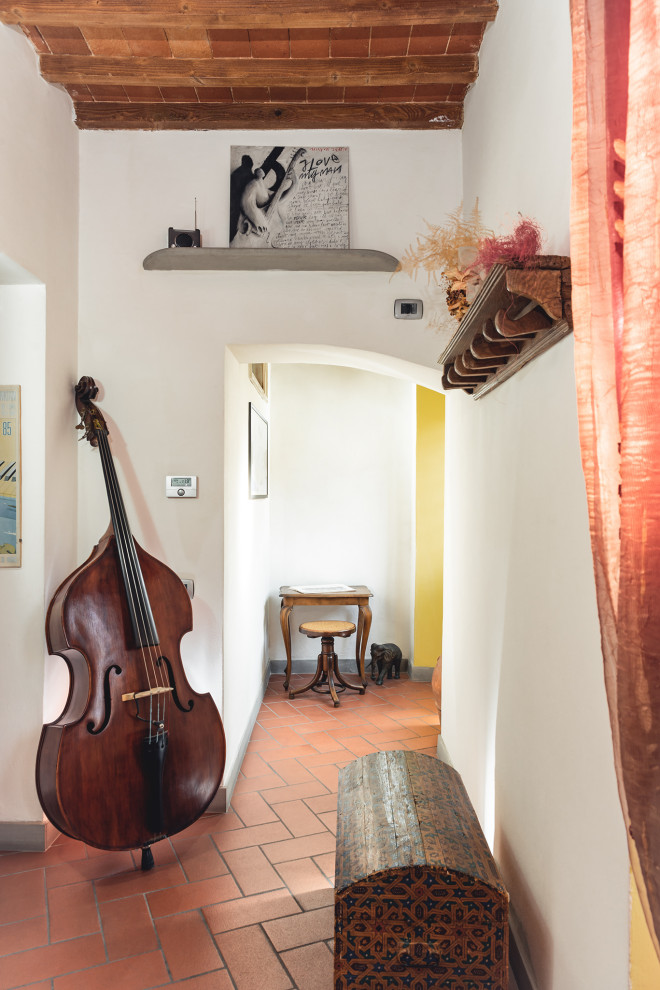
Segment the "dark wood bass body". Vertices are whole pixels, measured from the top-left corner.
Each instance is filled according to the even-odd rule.
[[[192,604],[183,583],[171,569],[143,550],[133,539],[114,507],[112,523],[87,560],[59,586],[48,608],[46,631],[48,650],[66,660],[70,675],[69,695],[61,717],[43,727],[37,759],[37,785],[40,801],[49,820],[64,834],[105,849],[143,848],[190,825],[206,810],[218,789],[224,768],[225,744],[222,722],[210,694],[197,694],[187,681],[180,656],[181,638],[192,629]]]

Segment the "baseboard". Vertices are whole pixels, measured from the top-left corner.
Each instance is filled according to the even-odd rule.
[[[427,666],[417,666],[408,662],[408,672],[410,680],[421,682],[430,682],[435,669],[435,665],[431,667]]]
[[[233,793],[238,777],[258,716],[271,674],[271,665],[269,661],[266,667],[261,692],[254,705],[241,740],[237,756],[232,767],[226,772],[221,785],[207,811],[211,813],[224,813],[229,810]]]
[[[519,990],[537,990],[537,986],[533,976],[531,966],[524,947],[525,941],[521,933],[514,913],[510,909],[509,916],[509,958],[510,968],[515,978]]]
[[[434,668],[416,668],[405,658],[401,660],[400,671],[408,673],[412,680],[430,680]],[[317,668],[317,659],[299,659],[292,660],[291,674],[313,674]],[[354,659],[347,659],[341,658],[339,662],[339,668],[341,672],[350,675],[357,673],[356,663]],[[272,674],[281,675],[285,673],[286,665],[285,661],[278,660],[273,662]],[[369,678],[370,665],[371,661],[369,657],[365,657],[365,672]],[[425,671],[429,670],[428,677],[424,674],[416,676],[413,671]]]
[[[49,821],[30,821],[28,822],[0,822],[0,850],[4,852],[44,852],[60,834]]]

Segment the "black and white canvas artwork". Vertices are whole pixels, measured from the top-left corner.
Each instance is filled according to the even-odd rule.
[[[230,216],[229,242],[231,247],[282,248],[331,248],[344,249],[349,247],[348,190],[348,148],[322,148],[231,146]]]

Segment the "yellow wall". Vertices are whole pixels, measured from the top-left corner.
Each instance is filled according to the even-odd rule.
[[[660,964],[653,945],[642,909],[634,878],[631,877],[631,933],[630,956],[630,990],[658,990],[660,986]]]
[[[416,506],[416,555],[415,578],[414,651],[414,666],[434,667],[442,649],[442,631],[444,516],[444,459],[445,395],[417,386]]]

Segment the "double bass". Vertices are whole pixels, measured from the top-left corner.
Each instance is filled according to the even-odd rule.
[[[47,610],[46,635],[49,652],[65,659],[71,680],[65,708],[58,719],[43,726],[37,758],[36,772],[38,796],[46,816],[61,833],[105,850],[142,849],[142,869],[153,866],[152,844],[191,825],[207,809],[220,784],[225,762],[225,738],[220,716],[210,694],[196,694],[186,679],[180,655],[180,639],[193,628],[190,597],[177,574],[138,545],[131,533],[109,445],[106,422],[93,402],[98,390],[92,377],[82,377],[74,391],[84,437],[99,450],[112,522],[86,561],[69,575],[57,589]]]

